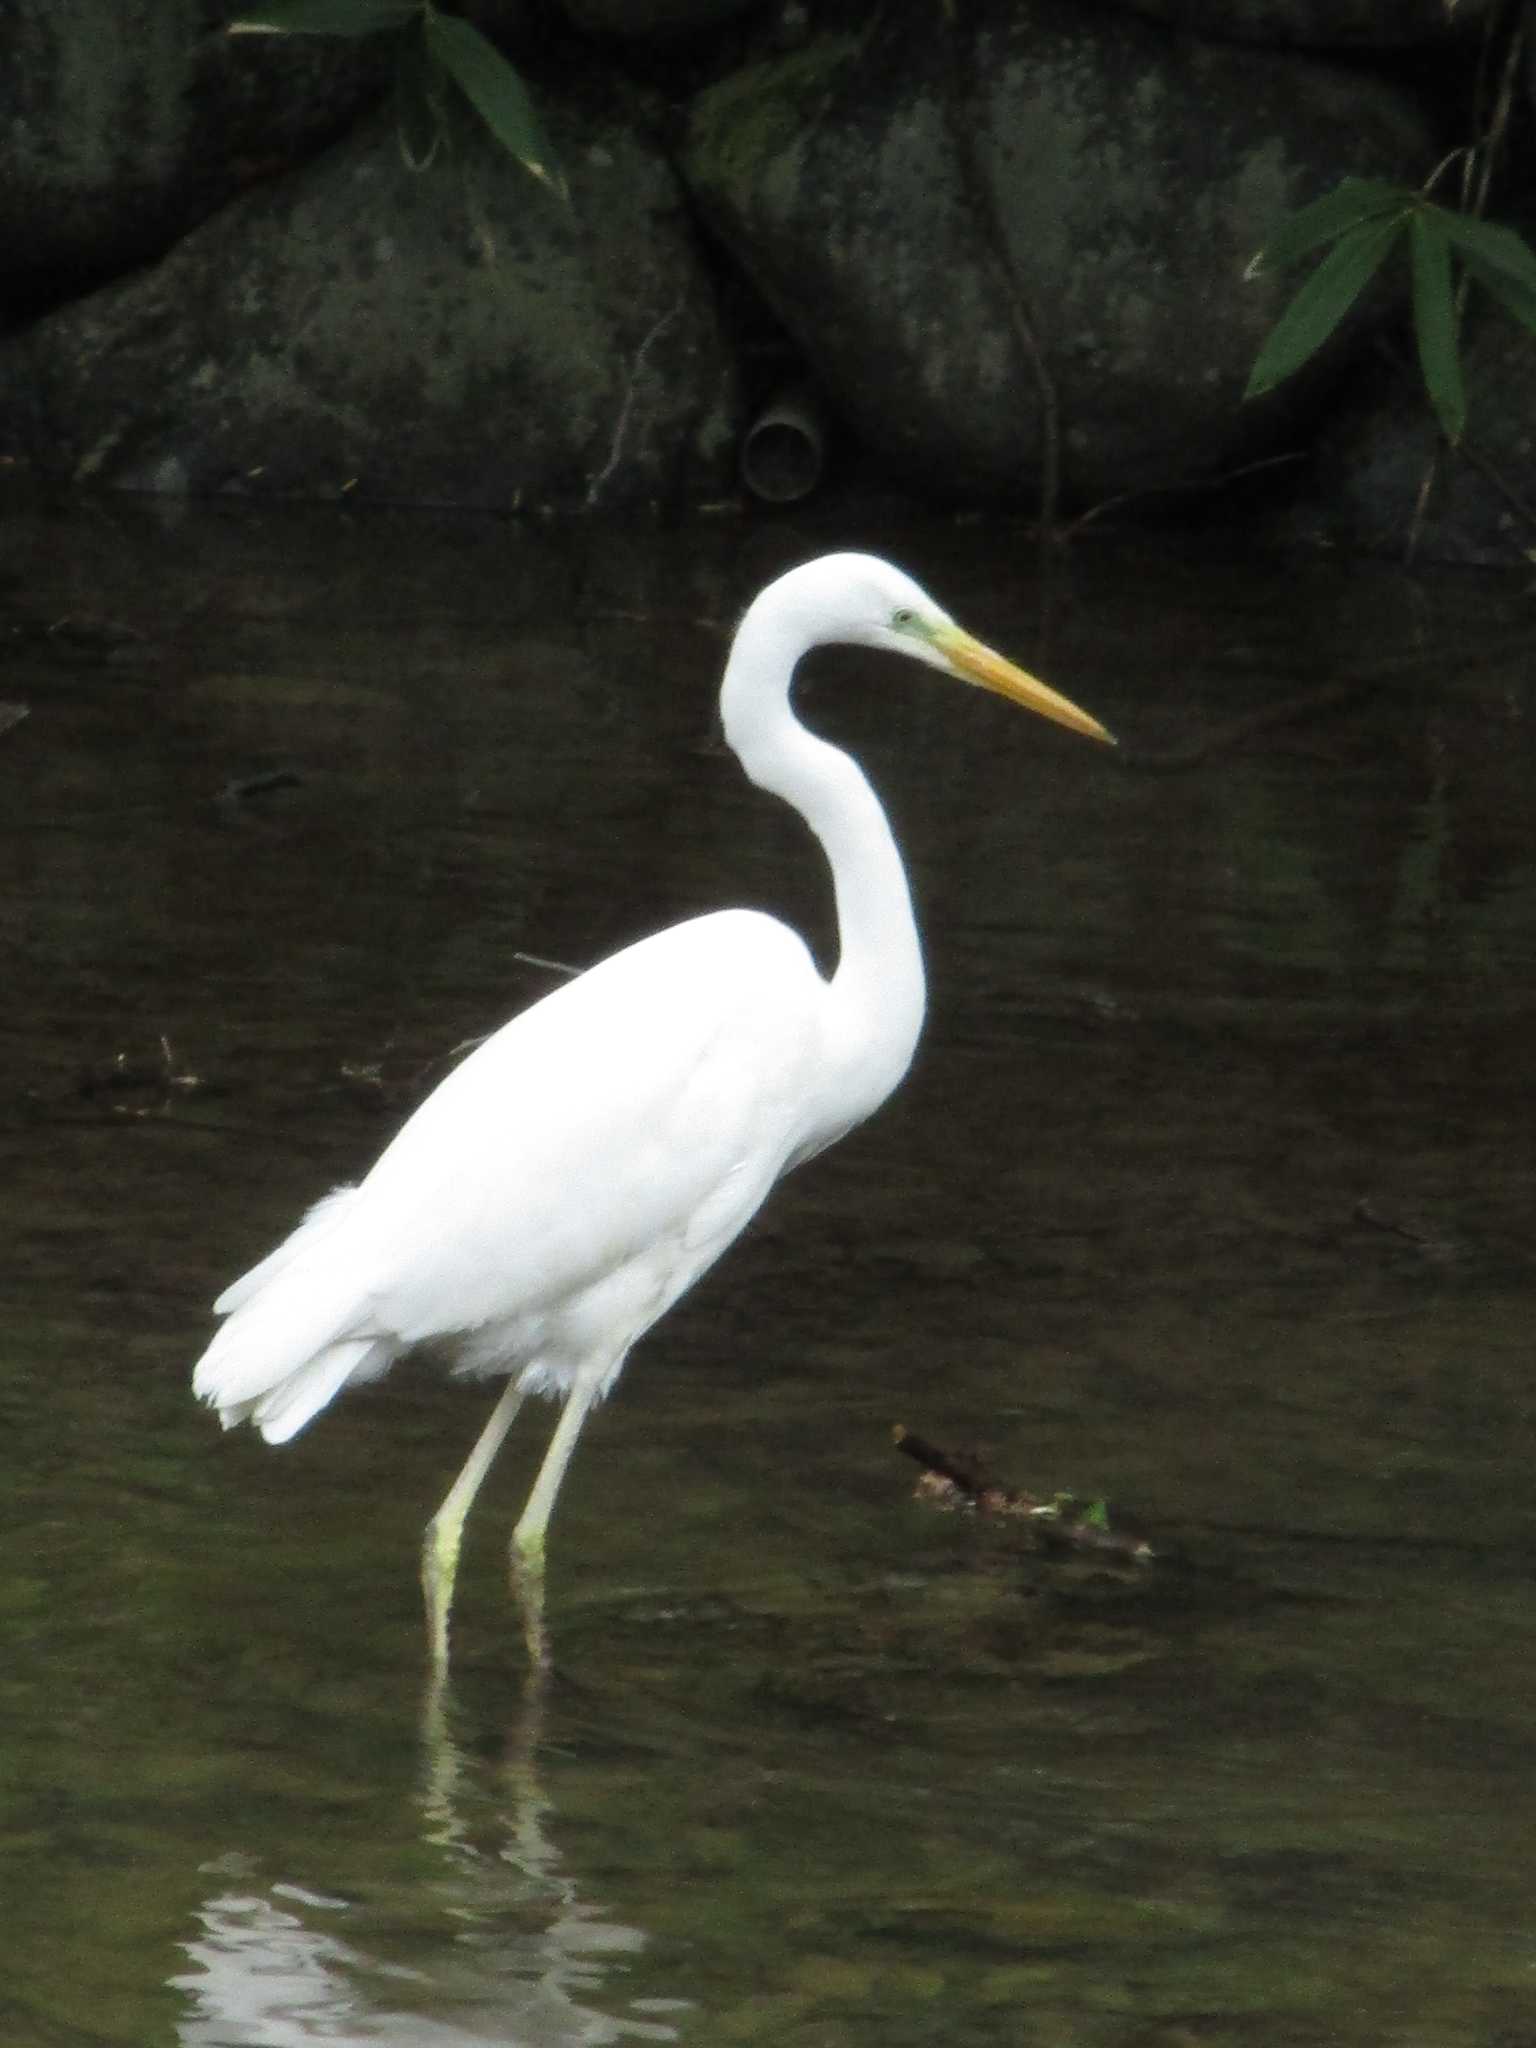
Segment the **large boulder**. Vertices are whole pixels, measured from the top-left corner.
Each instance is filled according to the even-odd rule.
[[[375,117],[312,164],[237,200],[150,270],[47,317],[0,348],[0,448],[56,478],[155,491],[362,497],[495,508],[547,505],[581,508],[688,498],[717,488],[728,473],[731,375],[710,286],[693,245],[684,200],[666,163],[636,125],[543,92],[539,105],[571,189],[569,206],[518,166],[467,113],[455,121],[429,169],[411,168],[388,118]]]
[[[945,23],[935,61],[914,64],[908,24],[894,17],[866,38],[819,37],[802,52],[736,72],[695,102],[684,168],[707,220],[789,329],[830,398],[866,443],[928,484],[957,494],[1030,498],[1038,490],[1050,422],[1058,428],[1064,483],[1078,501],[1184,482],[1263,453],[1310,415],[1317,380],[1298,379],[1258,406],[1240,400],[1256,351],[1294,287],[1294,277],[1245,278],[1250,259],[1287,211],[1329,189],[1343,173],[1418,178],[1437,141],[1413,98],[1393,86],[1305,57],[1195,40],[1114,10],[1088,10],[1077,0],[1020,0],[996,19]]]
[[[1460,448],[1449,448],[1441,435],[1416,362],[1404,363],[1369,380],[1335,411],[1319,441],[1311,483],[1291,517],[1299,537],[1395,556],[1466,565],[1528,567],[1536,541],[1536,344],[1530,333],[1497,310],[1475,301],[1461,347],[1470,414]]]
[[[1464,38],[1484,31],[1504,0],[1401,0],[1113,0],[1140,12],[1201,35],[1293,47],[1406,48]]]
[[[0,13],[0,74],[5,80],[5,121],[0,127],[0,311],[27,311],[151,259],[245,184],[289,164],[341,131],[388,77],[388,55],[380,39],[228,37],[221,32],[234,9],[228,0],[8,0]]]

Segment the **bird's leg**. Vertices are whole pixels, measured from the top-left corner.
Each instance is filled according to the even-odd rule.
[[[421,1569],[431,1659],[437,1670],[445,1668],[448,1661],[448,1626],[463,1526],[474,1499],[521,1406],[525,1394],[515,1380],[510,1380],[444,1501],[424,1530]]]
[[[538,1666],[549,1662],[543,1617],[545,1535],[555,1501],[586,1416],[599,1394],[601,1378],[580,1381],[569,1394],[529,1498],[513,1531],[510,1557],[512,1588],[521,1614],[531,1662]]]

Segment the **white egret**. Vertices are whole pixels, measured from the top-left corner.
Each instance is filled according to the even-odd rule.
[[[868,1117],[903,1078],[919,1035],[926,995],[921,952],[902,861],[882,807],[855,761],[799,724],[789,700],[798,661],[820,643],[854,643],[905,655],[1103,741],[1110,737],[1092,717],[967,634],[906,575],[873,556],[837,553],[795,568],[764,589],[740,620],[719,698],[725,735],[750,779],[797,809],[823,846],[834,886],[840,950],[836,971],[824,979],[799,934],[770,916],[737,908],[697,917],[632,945],[544,997],[477,1047],[416,1110],[361,1183],[326,1195],[279,1248],[224,1292],[214,1309],[226,1319],[194,1371],[194,1388],[228,1427],[249,1419],[272,1444],[289,1440],[347,1385],[377,1378],[402,1352],[427,1341],[447,1352],[458,1374],[509,1377],[482,1435],[425,1534],[421,1564],[432,1658],[442,1667],[461,1533],[469,1508],[526,1394],[541,1391],[566,1403],[511,1543],[515,1581],[527,1602],[540,1603],[546,1524],[587,1413],[616,1381],[633,1344],[740,1234],[777,1180]],[[529,1643],[538,1656],[543,1634],[529,1621]]]

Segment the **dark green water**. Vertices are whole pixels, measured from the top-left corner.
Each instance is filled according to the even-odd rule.
[[[31,710],[0,736],[0,1233],[0,2040],[9,2048],[142,2044],[768,2042],[799,2048],[1178,2048],[1233,2043],[1508,2048],[1536,2039],[1531,1800],[1536,1638],[1531,1124],[1536,1085],[1536,745],[1519,583],[1223,564],[1186,553],[1081,549],[1066,562],[1046,645],[1025,544],[975,530],[587,535],[579,555],[495,526],[115,508],[8,518],[0,695]],[[574,962],[727,899],[769,905],[824,934],[820,870],[796,823],[749,790],[712,738],[712,697],[731,615],[777,566],[849,541],[891,552],[982,634],[1034,662],[1142,750],[1166,749],[1366,667],[1382,684],[1154,774],[895,663],[820,656],[801,705],[871,768],[909,853],[929,941],[933,1021],[911,1083],[879,1119],[784,1188],[751,1238],[651,1337],[583,1441],[550,1543],[554,1678],[531,1698],[502,1578],[503,1545],[551,1417],[524,1418],[471,1528],[449,1693],[424,1696],[415,1546],[491,1401],[418,1368],[341,1402],[284,1452],[215,1429],[186,1388],[214,1294],[326,1187],[364,1167],[443,1055],[549,985],[529,955]],[[1106,1494],[1148,1524],[1163,1560],[1127,1579],[1023,1555],[1013,1530],[922,1511],[888,1436],[893,1421],[988,1453],[1016,1485]]]

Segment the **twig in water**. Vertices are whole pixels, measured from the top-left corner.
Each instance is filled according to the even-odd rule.
[[[1105,1554],[1126,1563],[1151,1563],[1155,1553],[1146,1536],[1125,1526],[1114,1527],[1103,1499],[1084,1501],[1067,1492],[1041,1497],[999,1486],[974,1454],[949,1452],[897,1424],[892,1433],[895,1446],[924,1469],[917,1496],[930,1505],[947,1509],[968,1508],[987,1515],[1019,1519],[1028,1523],[1031,1536],[1041,1546]]]
[[[575,966],[531,953],[519,950],[513,952],[512,957],[515,961],[571,978],[578,976],[583,970]]]

